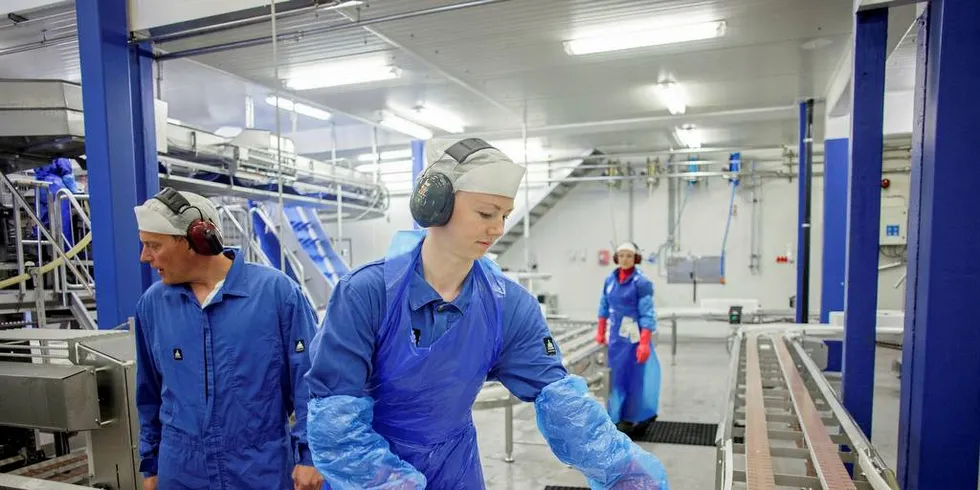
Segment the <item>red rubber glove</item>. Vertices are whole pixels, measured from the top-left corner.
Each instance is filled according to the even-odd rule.
[[[598,329],[596,337],[596,342],[601,345],[606,345],[607,318],[600,317],[598,320]]]
[[[651,337],[652,333],[650,329],[641,329],[640,340],[636,353],[637,362],[640,364],[644,364],[649,358],[651,354]]]

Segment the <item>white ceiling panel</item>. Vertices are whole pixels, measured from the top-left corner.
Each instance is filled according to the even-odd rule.
[[[469,134],[515,137],[525,113],[530,133],[545,138],[552,147],[662,148],[675,144],[670,133],[674,126],[692,121],[705,129],[706,145],[791,145],[797,138],[795,103],[804,97],[822,95],[847,44],[853,21],[852,0],[511,0],[487,5],[373,24],[371,28],[397,44],[393,45],[361,27],[336,29],[351,22],[335,11],[304,11],[277,20],[277,31],[297,33],[278,44],[279,80],[287,77],[295,69],[354,58],[379,57],[402,69],[401,79],[296,92],[305,102],[356,116],[335,118],[340,125],[363,125],[392,105],[430,104],[460,115]],[[277,83],[271,43],[162,63],[161,86],[172,116],[207,128],[244,123],[244,96],[256,97],[257,126],[275,125],[274,112],[263,100]],[[41,35],[74,33],[74,14],[70,11],[29,25],[0,27],[0,76],[77,78],[77,43],[3,56],[3,49],[38,41]],[[562,40],[643,25],[659,26],[712,20],[725,20],[727,33],[718,39],[584,56],[568,56],[563,49]],[[271,24],[267,20],[254,25],[163,44],[156,47],[169,53],[270,36]],[[346,11],[355,18],[376,19],[456,4],[459,0],[370,0],[362,9]],[[652,87],[664,78],[678,81],[688,93],[688,111],[684,117],[671,117]],[[326,124],[304,119],[298,121],[305,141],[315,141]],[[362,146],[371,140],[362,136],[344,140]],[[401,142],[400,138],[381,138],[386,142]]]

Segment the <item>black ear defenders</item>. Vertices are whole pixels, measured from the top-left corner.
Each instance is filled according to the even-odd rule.
[[[222,253],[224,249],[220,233],[215,224],[205,218],[202,211],[198,208],[191,205],[187,199],[177,191],[167,186],[152,198],[165,204],[175,215],[181,215],[189,209],[197,210],[200,218],[193,221],[186,230],[186,237],[192,250],[203,255],[214,256]]]
[[[446,225],[452,216],[454,207],[455,191],[451,179],[442,173],[430,172],[431,166],[419,177],[412,194],[410,201],[410,208],[413,219],[418,223],[420,227],[426,228]],[[480,138],[467,138],[459,141],[447,149],[444,153],[461,165],[474,153],[486,149],[495,148]]]
[[[639,265],[642,261],[642,255],[638,252],[634,252],[634,265]],[[613,260],[614,264],[619,264],[618,257],[618,253],[613,253]],[[634,243],[632,243],[634,251],[639,250],[639,247]]]

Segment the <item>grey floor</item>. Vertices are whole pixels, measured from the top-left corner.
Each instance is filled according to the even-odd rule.
[[[565,466],[554,457],[536,429],[533,406],[525,404],[516,408],[514,428],[516,440],[522,442],[515,445],[514,463],[505,463],[504,409],[474,412],[487,488],[505,490],[541,490],[547,485],[586,486],[584,478],[576,471]],[[717,423],[722,415],[726,398],[729,359],[724,342],[717,340],[682,340],[678,347],[677,364],[672,366],[670,360],[670,347],[665,337],[656,349],[661,362],[663,377],[659,419],[673,421]],[[894,469],[897,448],[899,380],[891,370],[892,362],[900,357],[900,352],[878,348],[873,438],[884,460]],[[714,448],[676,445],[640,444],[643,448],[655,454],[667,468],[672,490],[705,490],[714,488]]]

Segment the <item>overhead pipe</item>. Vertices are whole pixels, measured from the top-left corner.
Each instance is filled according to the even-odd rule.
[[[504,2],[509,0],[470,0],[470,1],[390,15],[348,23],[333,24],[321,27],[303,30],[302,29],[287,31],[279,34],[263,36],[209,46],[178,51],[157,56],[157,60],[168,60],[221,52],[263,45],[272,42],[274,37],[277,41],[299,40],[304,37],[340,31],[387,22],[411,19],[418,17]]]
[[[70,44],[77,41],[77,32],[48,39],[43,39],[39,41],[23,44],[0,50],[0,57],[8,55],[23,53],[45,48]]]

